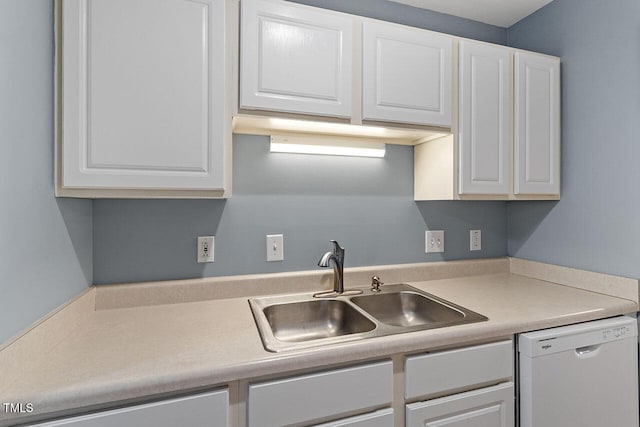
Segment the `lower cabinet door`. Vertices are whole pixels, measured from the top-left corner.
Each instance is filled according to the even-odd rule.
[[[394,427],[393,409],[384,409],[375,412],[358,416],[343,419],[323,424],[319,424],[313,427]]]
[[[316,372],[308,374],[249,384],[247,407],[248,427],[263,427],[312,425],[327,419],[344,417],[359,412],[363,413],[391,405],[393,394],[393,367],[391,360]]]
[[[32,425],[32,427],[47,427],[62,426],[85,427],[174,427],[178,426],[191,427],[228,427],[228,391],[225,389],[217,391],[190,396],[166,400],[91,414]]]
[[[494,386],[432,400],[406,405],[406,427],[511,427],[515,426],[514,403],[514,386],[511,381]]]

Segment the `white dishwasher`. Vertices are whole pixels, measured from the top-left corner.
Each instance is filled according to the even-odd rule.
[[[613,318],[522,334],[519,337],[519,373],[520,427],[638,427],[638,348],[636,319],[625,315]]]

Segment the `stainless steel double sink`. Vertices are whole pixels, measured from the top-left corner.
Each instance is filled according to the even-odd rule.
[[[444,327],[487,320],[486,317],[460,306],[405,284],[384,285],[379,292],[363,289],[363,294],[328,298],[314,298],[312,294],[279,295],[248,299],[265,348],[273,352],[305,348],[382,336]]]

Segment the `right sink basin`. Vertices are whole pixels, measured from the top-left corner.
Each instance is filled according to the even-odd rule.
[[[351,302],[365,311],[379,321],[388,325],[403,327],[412,327],[421,326],[425,328],[472,322],[486,319],[487,318],[464,308],[417,290],[407,285],[401,284],[397,285],[384,286],[379,293],[372,293],[351,298]]]

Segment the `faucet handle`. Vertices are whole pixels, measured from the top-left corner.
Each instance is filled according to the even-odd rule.
[[[371,291],[376,293],[381,291],[380,286],[384,284],[385,283],[381,281],[379,277],[374,275],[371,279]]]
[[[333,250],[334,253],[340,255],[344,256],[344,250],[336,240],[330,240],[330,241],[333,245],[334,249]]]

